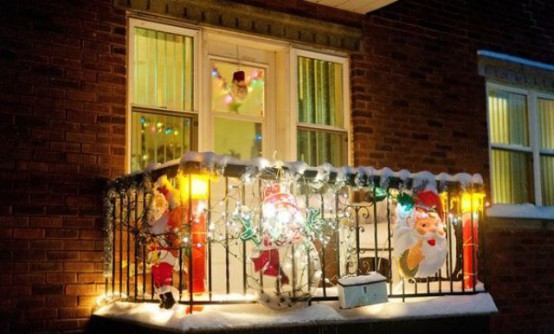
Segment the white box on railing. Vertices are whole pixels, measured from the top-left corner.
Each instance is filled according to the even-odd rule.
[[[373,272],[368,275],[364,275],[353,277],[346,277],[338,280],[338,292],[340,307],[343,308],[350,308],[387,302],[388,300],[386,282],[386,278],[377,272]]]

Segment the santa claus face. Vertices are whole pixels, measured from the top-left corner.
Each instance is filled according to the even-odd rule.
[[[414,230],[418,233],[420,237],[426,239],[431,246],[435,246],[435,237],[444,238],[445,236],[444,224],[442,222],[439,216],[435,213],[431,212],[429,213],[421,210],[417,210],[414,221]]]
[[[395,230],[393,242],[394,248],[393,253],[399,260],[401,275],[411,278],[415,277],[422,278],[434,275],[445,263],[447,252],[446,232],[442,221],[436,213],[417,208],[412,211],[402,220],[399,223]]]

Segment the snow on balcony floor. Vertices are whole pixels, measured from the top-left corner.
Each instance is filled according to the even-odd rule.
[[[281,311],[273,311],[260,304],[210,305],[204,306],[202,311],[187,315],[185,305],[176,305],[170,310],[160,309],[156,303],[145,303],[116,302],[98,309],[93,315],[118,320],[130,321],[150,326],[161,327],[183,331],[204,330],[224,330],[250,328],[280,327],[295,325],[316,325],[334,323],[382,321],[386,320],[401,320],[436,317],[449,317],[492,314],[498,311],[492,297],[487,293],[479,293],[472,295],[444,296],[440,297],[410,298],[404,302],[400,299],[391,299],[388,303],[373,305],[351,309],[340,309],[337,302],[326,302],[314,303],[310,306],[304,307],[297,307],[291,310]]]

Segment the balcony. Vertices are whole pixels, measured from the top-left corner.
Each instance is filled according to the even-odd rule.
[[[99,305],[120,301],[136,303],[157,303],[161,309],[184,307],[187,313],[193,313],[211,305],[260,303],[271,309],[284,310],[312,304],[339,301],[339,291],[345,280],[372,275],[383,278],[388,299],[403,302],[413,298],[455,295],[477,295],[485,291],[486,274],[477,268],[483,268],[484,239],[481,226],[485,223],[483,183],[480,175],[415,173],[368,167],[351,168],[326,165],[311,167],[299,162],[287,163],[263,159],[247,162],[213,154],[188,152],[182,159],[138,173],[123,176],[109,183],[105,195],[105,295],[99,298]]]

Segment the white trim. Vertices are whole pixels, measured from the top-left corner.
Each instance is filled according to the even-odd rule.
[[[321,130],[330,132],[341,133],[346,133],[349,131],[345,128],[319,124],[301,122],[297,122],[297,127],[313,130]]]
[[[538,114],[536,99],[536,94],[531,90],[527,96],[527,101],[529,124],[529,141],[532,150],[533,164],[533,175],[535,204],[542,207],[541,173],[540,166],[540,158],[539,147],[540,143],[539,132],[540,128],[538,124]]]
[[[486,217],[511,218],[543,219],[554,220],[554,206],[538,206],[528,203],[523,204],[496,204],[486,208]]]
[[[134,81],[134,61],[135,47],[134,42],[135,28],[142,28],[170,33],[185,36],[192,37],[193,41],[193,69],[197,69],[200,65],[200,61],[198,56],[199,52],[198,42],[200,34],[199,30],[192,29],[173,25],[159,23],[132,17],[128,17],[128,35],[127,44],[128,48],[127,71],[127,88],[126,133],[126,143],[125,166],[126,173],[131,171],[131,159],[132,111],[133,107],[155,110],[172,111],[166,109],[153,107],[133,105]],[[193,110],[179,111],[172,110],[175,112],[182,112],[185,114],[197,114],[198,108],[198,94],[199,90],[198,77],[198,71],[193,71]]]
[[[554,65],[544,63],[523,58],[502,53],[485,50],[477,50],[477,55],[492,58],[525,65],[535,67],[552,71],[554,71]]]
[[[345,133],[347,136],[347,155],[346,164],[353,165],[353,143],[352,126],[350,123],[351,110],[350,101],[350,77],[349,73],[350,67],[349,58],[338,53],[331,54],[318,52],[297,47],[293,47],[291,54],[291,66],[293,73],[291,76],[291,110],[295,111],[294,119],[295,121],[292,126],[295,140],[293,144],[294,160],[299,160],[297,156],[298,154],[297,150],[296,135],[298,127],[315,130],[319,129]],[[298,56],[310,58],[342,64],[342,77],[343,85],[342,89],[343,103],[343,127],[328,126],[318,124],[298,122],[298,97],[297,93],[298,89]]]
[[[289,61],[291,74],[289,78],[289,94],[290,98],[289,105],[289,116],[291,120],[288,127],[289,132],[294,139],[290,141],[289,148],[291,155],[291,161],[298,161],[297,138],[298,110],[298,61],[297,63],[298,53],[297,55],[298,49],[296,48],[292,48],[289,54]]]
[[[262,127],[262,148],[263,156],[269,156],[275,149],[275,139],[276,133],[273,125],[275,118],[275,103],[276,69],[276,53],[283,49],[283,43],[272,44],[262,39],[258,40],[251,36],[245,37],[245,34],[227,33],[223,31],[206,28],[204,48],[204,57],[206,64],[202,70],[206,74],[202,76],[206,81],[204,88],[204,111],[206,121],[203,126],[210,135],[204,138],[208,138],[203,151],[215,151],[215,118],[260,123]],[[209,68],[212,61],[217,61],[254,67],[263,68],[265,75],[264,114],[260,116],[248,115],[239,115],[231,113],[213,111],[211,104],[211,80]],[[231,56],[217,48],[218,43],[236,47],[236,52]],[[241,47],[261,52],[261,54],[250,56],[249,52],[240,52]]]
[[[554,153],[554,150],[540,150],[540,131],[538,115],[537,98],[554,99],[554,94],[545,93],[530,89],[524,89],[507,85],[487,82],[486,86],[487,106],[487,114],[489,157],[490,175],[490,179],[494,180],[493,176],[492,149],[501,149],[516,152],[528,153],[532,154],[533,162],[532,168],[533,170],[533,188],[536,207],[542,207],[542,198],[541,175],[540,159],[541,155],[546,155]],[[490,132],[490,117],[489,94],[489,90],[498,90],[518,94],[525,95],[527,106],[528,127],[529,147],[518,145],[503,144],[491,143]],[[491,192],[493,201],[495,197],[493,185],[491,186]],[[504,205],[503,207],[510,207],[510,205]],[[505,209],[511,212],[511,208]],[[496,207],[501,204],[495,204]],[[495,209],[490,212],[495,212]]]
[[[214,117],[253,121],[262,123],[263,143],[263,156],[274,156],[275,151],[279,159],[291,161],[297,160],[297,126],[309,129],[318,129],[347,134],[347,164],[353,164],[353,140],[350,110],[350,63],[347,53],[331,50],[322,50],[306,45],[297,45],[273,39],[208,27],[185,26],[162,19],[146,18],[131,16],[128,20],[128,49],[129,53],[127,66],[128,76],[127,90],[126,167],[128,172],[131,167],[131,144],[132,108],[141,108],[151,110],[158,108],[133,105],[134,57],[134,36],[136,27],[193,37],[193,49],[194,63],[193,83],[194,85],[192,110],[174,111],[197,116],[198,123],[196,143],[198,151],[214,151]],[[212,60],[236,62],[236,58],[228,57],[228,45],[236,45],[241,48],[249,48],[254,52],[253,56],[248,54],[241,55],[240,63],[246,65],[264,67],[266,71],[266,88],[265,115],[259,117],[211,112],[211,80],[208,66]],[[297,59],[298,55],[342,64],[343,86],[343,127],[337,127],[298,123],[297,70]],[[213,52],[218,43],[225,43],[221,53]],[[159,112],[170,111],[162,108]]]

